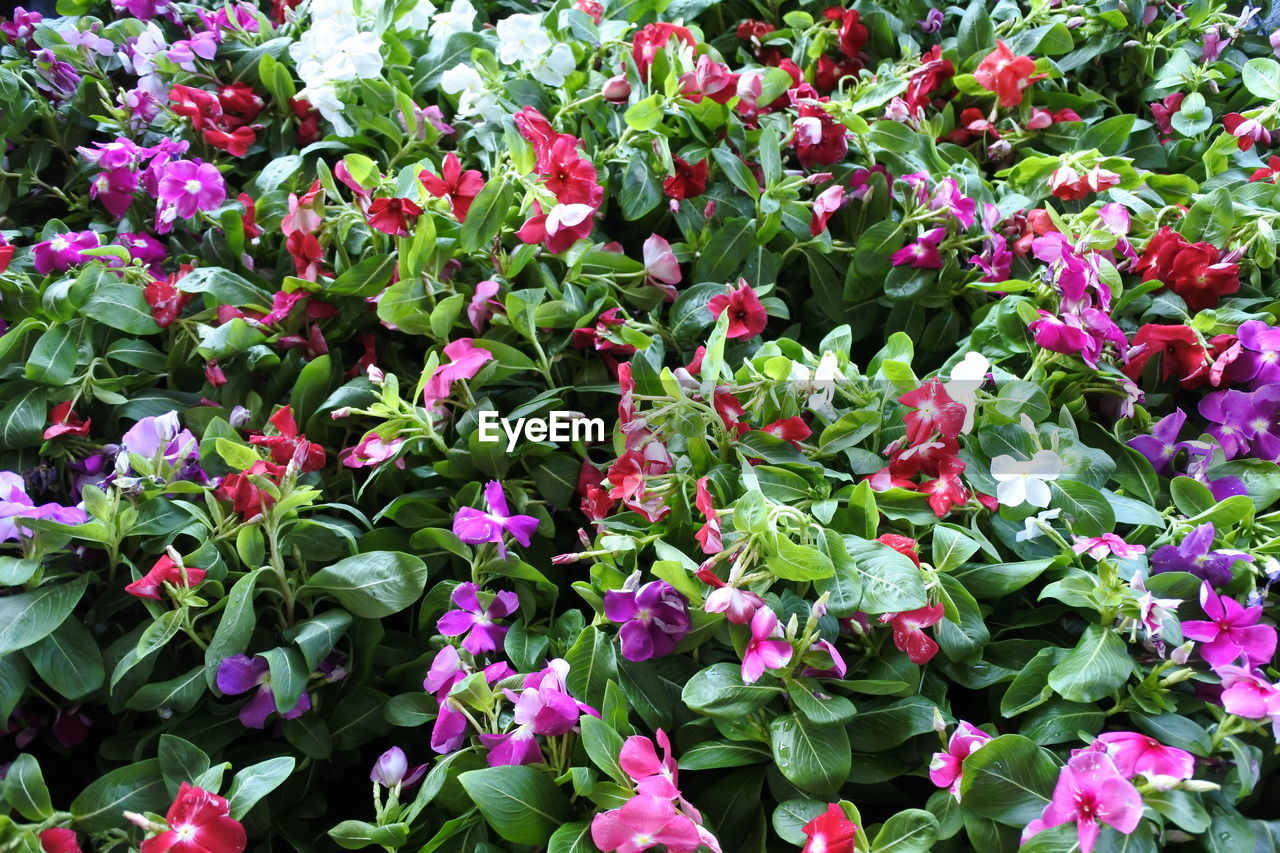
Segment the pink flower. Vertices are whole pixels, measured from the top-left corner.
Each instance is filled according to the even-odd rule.
[[[655,734],[664,756],[660,760],[653,741],[644,736],[634,736],[627,739],[619,755],[619,765],[636,784],[640,795],[671,800],[681,795],[677,785],[677,764],[671,756],[670,742],[664,730],[660,729]]]
[[[669,242],[657,234],[653,234],[643,243],[643,260],[646,274],[650,280],[668,285],[675,285],[681,283],[682,275],[679,264],[674,255]]]
[[[1097,741],[1107,745],[1107,752],[1111,757],[1118,771],[1127,779],[1142,775],[1153,781],[1159,777],[1163,780],[1158,784],[1167,789],[1172,782],[1190,779],[1194,773],[1195,759],[1189,752],[1175,747],[1166,746],[1152,738],[1135,732],[1108,732],[1098,736]]]
[[[1129,545],[1120,537],[1112,533],[1105,533],[1100,536],[1089,538],[1078,536],[1073,536],[1074,543],[1072,547],[1075,554],[1082,554],[1086,553],[1095,560],[1101,560],[1111,554],[1121,559],[1125,559],[1144,554],[1147,549],[1142,545]]]
[[[54,235],[48,240],[35,244],[32,250],[34,268],[38,274],[44,275],[54,271],[63,272],[74,265],[86,262],[90,258],[81,254],[84,249],[96,248],[100,245],[98,235],[92,231],[80,231]]]
[[[549,252],[557,254],[565,251],[578,240],[589,236],[593,226],[596,209],[589,204],[556,204],[548,213],[543,214],[540,204],[535,203],[536,214],[528,219],[515,235],[525,244],[544,243]]]
[[[939,244],[945,236],[945,228],[937,227],[919,235],[916,241],[908,244],[891,256],[891,261],[894,266],[900,266],[906,264],[916,268],[925,269],[940,269],[942,265],[942,259],[938,249]]]
[[[946,752],[934,753],[929,768],[929,775],[934,784],[941,788],[946,788],[958,801],[960,798],[959,790],[962,777],[962,762],[992,737],[966,721],[960,721],[957,728],[950,737]]]
[[[1134,832],[1142,818],[1143,802],[1138,790],[1119,773],[1111,758],[1103,752],[1087,750],[1073,757],[1061,771],[1050,802],[1039,819],[1032,821],[1021,835],[1023,844],[1036,833],[1071,821],[1076,822],[1081,853],[1092,853],[1103,823],[1126,835]]]
[[[189,219],[201,211],[211,211],[223,203],[227,196],[225,183],[221,174],[214,165],[187,160],[176,160],[165,165],[158,189],[158,196],[161,202],[175,211],[178,218]]]
[[[1275,652],[1277,644],[1276,629],[1269,625],[1258,625],[1263,609],[1261,605],[1246,608],[1227,595],[1215,595],[1210,584],[1206,583],[1201,588],[1200,602],[1210,621],[1187,621],[1182,624],[1183,633],[1186,638],[1204,643],[1200,650],[1202,658],[1214,668],[1235,663],[1243,655],[1247,667],[1257,666],[1270,662]]]
[[[697,480],[695,503],[696,508],[703,514],[707,521],[695,534],[695,539],[700,543],[703,554],[714,554],[724,550],[721,537],[721,526],[707,486],[708,479],[704,477]]]
[[[772,639],[783,636],[776,615],[768,606],[761,606],[755,611],[750,624],[751,637],[744,651],[741,667],[741,678],[744,683],[749,684],[756,682],[767,669],[777,669],[787,665],[793,654],[793,649],[790,643],[781,639]]]
[[[1222,680],[1223,691],[1220,698],[1223,708],[1229,713],[1245,719],[1264,719],[1270,716],[1278,743],[1280,740],[1280,685],[1269,683],[1259,672],[1233,665],[1223,665],[1215,670]]]
[[[668,853],[694,853],[702,843],[697,825],[688,817],[678,813],[670,800],[649,796],[637,796],[626,802],[621,808],[599,813],[593,819],[591,827],[592,839],[597,847],[606,853],[639,853],[664,844]]]
[[[843,186],[836,185],[826,189],[814,199],[813,208],[813,214],[810,225],[811,235],[816,237],[826,229],[828,221],[834,213],[838,211],[843,202],[845,191]]]
[[[344,452],[341,458],[343,465],[352,468],[370,467],[378,465],[395,457],[405,442],[404,438],[397,438],[385,443],[376,433],[369,433],[355,446]],[[402,469],[406,466],[401,459],[396,461],[396,466]]]
[[[914,610],[895,614],[884,614],[880,616],[880,622],[893,625],[895,646],[901,651],[906,652],[912,663],[923,664],[932,659],[939,650],[937,643],[923,632],[923,628],[937,624],[943,618],[944,606],[939,603]]]
[[[481,333],[484,327],[497,309],[502,308],[502,304],[492,298],[499,292],[500,287],[499,282],[492,280],[483,280],[476,284],[474,293],[468,305],[467,314],[470,324],[477,334]]]
[[[424,393],[424,407],[435,414],[439,409],[439,403],[449,396],[453,382],[459,379],[469,379],[474,377],[484,365],[493,359],[492,353],[476,346],[471,338],[461,338],[444,346],[444,355],[449,359],[448,363],[438,366],[427,383]]]
[[[708,613],[724,613],[729,622],[736,624],[748,624],[757,610],[764,605],[764,599],[749,590],[726,585],[722,585],[710,593],[704,601],[704,611]]]

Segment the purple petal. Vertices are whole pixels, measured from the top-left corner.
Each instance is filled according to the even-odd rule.
[[[604,611],[607,618],[614,623],[626,622],[636,616],[638,609],[635,599],[635,593],[631,591],[610,590],[605,593],[604,602]]]
[[[499,518],[506,518],[509,514],[509,509],[501,483],[494,480],[486,484],[484,490],[485,498],[491,513]]]
[[[477,616],[473,613],[462,610],[451,610],[442,615],[437,623],[437,629],[442,635],[451,637],[460,635],[468,631],[476,624]]]
[[[262,685],[251,699],[240,709],[239,718],[244,726],[251,728],[260,729],[265,728],[266,720],[276,709],[275,702],[269,687]]]
[[[496,650],[502,643],[508,631],[508,627],[489,624],[477,623],[462,642],[462,647],[473,655],[487,654]]]
[[[499,591],[489,608],[487,614],[490,618],[497,619],[506,617],[517,610],[519,606],[519,599],[516,593],[512,591]]]
[[[506,519],[500,524],[523,546],[530,546],[531,538],[539,524],[538,519],[525,515],[516,515]]]
[[[465,582],[456,587],[451,596],[452,602],[461,609],[479,614],[481,609],[476,596],[478,588],[474,582]]]
[[[289,720],[295,719],[310,710],[311,706],[311,702],[308,692],[302,692],[293,708],[281,715],[284,719]]]
[[[259,685],[269,670],[269,663],[264,659],[252,658],[242,654],[226,658],[221,662],[216,678],[217,688],[225,695],[237,695],[248,691]]]
[[[453,531],[461,541],[472,545],[496,541],[499,535],[499,528],[496,522],[487,514],[477,509],[469,507],[462,507],[455,516],[453,523]]]

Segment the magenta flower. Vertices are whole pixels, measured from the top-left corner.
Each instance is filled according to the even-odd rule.
[[[32,249],[33,263],[36,272],[42,275],[52,272],[63,272],[74,265],[86,262],[92,258],[81,254],[82,250],[96,248],[100,245],[99,236],[94,231],[80,231],[54,235],[48,240],[35,244]]]
[[[493,359],[492,354],[488,351],[475,346],[472,338],[462,338],[445,345],[443,352],[450,362],[436,367],[424,390],[424,407],[433,414],[440,411],[439,403],[449,396],[453,382],[460,379],[469,379],[475,376],[484,365]]]
[[[501,558],[506,559],[505,533],[509,533],[523,546],[528,547],[539,523],[536,518],[524,515],[510,515],[502,485],[496,480],[485,485],[484,493],[489,512],[470,507],[460,508],[454,516],[453,531],[464,543],[475,545],[490,542],[496,544]]]
[[[514,703],[515,730],[498,734],[480,734],[480,740],[489,749],[487,759],[490,766],[529,764],[544,760],[536,736],[559,736],[575,729],[583,712],[599,717],[598,711],[572,697],[568,692],[565,684],[569,669],[568,663],[561,658],[549,662],[544,670],[527,676],[520,695],[506,689],[503,694]]]
[[[1092,853],[1102,825],[1107,824],[1123,834],[1133,833],[1142,819],[1143,803],[1138,790],[1120,774],[1112,760],[1105,752],[1087,750],[1076,755],[1062,768],[1050,801],[1040,818],[1032,821],[1022,833],[1022,844],[1038,832],[1072,821],[1076,823],[1081,853]]]
[[[158,197],[162,203],[176,212],[177,218],[189,219],[201,211],[212,211],[222,204],[227,196],[225,182],[220,172],[212,164],[186,160],[177,160],[166,164],[159,182]]]
[[[607,590],[604,601],[604,613],[609,620],[622,625],[619,634],[622,656],[628,660],[638,662],[670,654],[691,629],[687,599],[665,581],[657,580],[646,584],[638,589]]]
[[[644,736],[633,736],[627,739],[619,755],[619,765],[636,784],[639,794],[670,800],[680,796],[677,780],[677,764],[671,755],[670,742],[664,730],[658,729],[656,737],[664,755],[660,760],[653,741]]]
[[[343,465],[351,468],[372,467],[383,463],[395,457],[406,441],[402,438],[396,438],[385,442],[375,433],[369,433],[355,446],[345,451],[341,457]],[[402,470],[405,466],[404,459],[396,459],[396,466]]]
[[[1222,680],[1223,690],[1220,699],[1223,708],[1229,713],[1245,719],[1271,719],[1276,737],[1280,743],[1280,685],[1273,684],[1263,677],[1259,671],[1233,665],[1225,665],[1214,669]]]
[[[400,747],[392,747],[378,758],[370,774],[370,780],[386,788],[410,787],[416,784],[426,772],[426,764],[421,764],[410,770],[406,754]]]
[[[964,759],[976,751],[988,741],[992,739],[990,735],[967,722],[961,720],[948,741],[947,751],[934,753],[929,768],[930,779],[936,786],[947,789],[957,801],[961,798],[959,791],[962,778],[962,766]]]
[[[509,591],[499,591],[487,605],[481,605],[478,598],[478,586],[474,583],[468,582],[455,587],[450,600],[460,609],[451,610],[443,614],[436,625],[441,634],[450,637],[466,634],[461,644],[464,650],[474,655],[492,653],[500,646],[508,630],[506,626],[497,625],[495,620],[507,617],[518,609],[519,603],[516,593]]]
[[[698,828],[692,819],[677,812],[671,800],[650,796],[637,796],[626,802],[621,808],[599,813],[593,819],[591,827],[592,841],[605,853],[638,853],[663,845],[669,853],[694,853],[702,843]]]
[[[266,719],[278,709],[271,688],[268,660],[259,656],[251,657],[241,654],[225,658],[220,664],[216,678],[217,689],[226,695],[236,695],[252,691],[257,691],[239,711],[239,718],[244,726],[257,729],[265,729]],[[281,715],[283,719],[295,719],[311,708],[311,699],[304,691],[299,697],[293,708]]]
[[[94,143],[94,148],[78,147],[77,152],[85,161],[103,170],[132,169],[136,168],[143,158],[154,153],[152,149],[139,146],[127,137],[118,137],[111,142],[106,143],[100,142]]]
[[[89,191],[90,197],[101,202],[106,211],[117,219],[125,215],[133,201],[134,193],[138,186],[138,175],[129,169],[113,169],[101,172],[91,183]]]
[[[940,269],[942,265],[942,259],[938,250],[938,246],[946,234],[945,228],[937,227],[929,230],[919,235],[916,241],[908,244],[891,256],[891,261],[894,266],[909,265],[916,268],[925,269]]]
[[[1119,772],[1129,780],[1141,774],[1154,782],[1163,790],[1168,789],[1174,782],[1192,778],[1196,759],[1188,752],[1175,747],[1166,746],[1152,738],[1135,732],[1108,732],[1098,736],[1097,740],[1107,746],[1107,751]]]
[[[1246,667],[1259,666],[1271,661],[1277,647],[1277,635],[1275,627],[1258,624],[1263,610],[1261,605],[1245,608],[1228,595],[1216,595],[1208,581],[1201,588],[1200,600],[1202,608],[1210,621],[1187,621],[1182,624],[1183,633],[1186,638],[1204,643],[1200,649],[1201,657],[1214,668],[1235,663],[1243,655]]]
[[[764,605],[755,611],[750,624],[751,637],[744,651],[741,666],[741,677],[744,684],[756,683],[766,670],[781,668],[790,662],[794,650],[790,643],[778,637],[783,637],[777,616],[771,608]]]
[[[1073,536],[1074,543],[1072,549],[1077,554],[1087,554],[1095,560],[1103,560],[1110,554],[1121,559],[1128,559],[1145,553],[1146,549],[1143,545],[1129,545],[1120,537],[1111,533],[1105,533],[1101,536],[1093,537]]]
[[[468,305],[467,312],[468,320],[476,333],[480,334],[485,326],[496,311],[503,309],[503,304],[493,298],[500,291],[500,284],[493,280],[483,280],[476,284],[474,293]]]

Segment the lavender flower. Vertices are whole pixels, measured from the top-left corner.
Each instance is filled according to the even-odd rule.
[[[370,774],[370,780],[386,788],[410,787],[416,784],[426,772],[426,764],[421,764],[410,770],[406,754],[400,747],[392,747],[382,754],[377,760]]]
[[[944,20],[942,11],[936,8],[931,8],[927,14],[925,19],[916,21],[922,32],[926,34],[933,34],[940,31]]]
[[[1238,561],[1252,562],[1254,557],[1237,551],[1211,550],[1216,531],[1212,523],[1207,522],[1193,529],[1178,545],[1164,545],[1154,551],[1151,557],[1152,574],[1174,571],[1187,572],[1215,586],[1223,586],[1232,580],[1232,567]]]
[[[47,519],[66,525],[80,524],[87,521],[87,515],[81,507],[68,507],[55,503],[38,505],[28,496],[23,478],[19,474],[0,470],[0,542],[18,540],[21,534],[29,534],[30,530],[19,525],[17,519]]]
[[[468,582],[460,585],[452,592],[451,600],[459,609],[451,610],[442,615],[437,624],[440,633],[451,638],[466,633],[461,644],[464,650],[474,655],[492,653],[500,646],[508,630],[506,626],[496,625],[495,620],[507,617],[518,609],[519,603],[517,595],[510,591],[499,591],[487,605],[481,605],[477,597],[478,589],[477,584]]]
[[[216,678],[217,689],[226,695],[236,695],[256,690],[253,696],[239,711],[239,718],[244,726],[257,729],[265,728],[266,720],[277,708],[271,687],[268,661],[260,656],[251,657],[241,654],[225,658],[220,664]],[[311,708],[311,700],[307,693],[303,692],[292,709],[282,714],[282,719],[296,719]]]
[[[488,482],[484,489],[485,499],[489,509],[487,513],[473,507],[464,507],[458,510],[453,520],[453,532],[465,543],[474,545],[489,542],[495,543],[501,556],[505,559],[506,553],[504,534],[509,532],[522,546],[528,546],[539,522],[536,518],[524,515],[511,516],[502,486],[497,480]]]
[[[622,655],[628,660],[638,662],[670,654],[691,629],[687,600],[667,582],[659,580],[646,584],[638,590],[611,590],[606,593],[604,603],[605,614],[610,621],[623,624],[619,633]]]
[[[209,482],[207,475],[199,465],[199,452],[197,439],[189,430],[180,428],[177,412],[169,412],[164,415],[141,418],[121,439],[121,453],[116,459],[116,473],[122,476],[132,473],[132,461],[127,454],[135,454],[145,459],[172,469],[171,475],[167,479],[188,480],[202,484]]]

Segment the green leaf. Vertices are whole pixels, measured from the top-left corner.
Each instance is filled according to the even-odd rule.
[[[755,243],[755,220],[736,218],[727,221],[716,230],[700,252],[694,267],[694,279],[701,282],[728,283],[731,275],[738,270]]]
[[[82,597],[89,579],[88,574],[68,583],[45,586],[32,591],[0,598],[0,655],[5,655],[29,645],[52,633],[67,617]]]
[[[794,581],[807,581],[830,577],[834,574],[833,561],[820,551],[814,548],[796,544],[784,535],[774,535],[773,540],[773,549],[766,559],[766,564],[771,572],[780,579]]]
[[[218,625],[205,653],[205,667],[207,683],[210,688],[214,687],[218,668],[225,657],[245,653],[256,621],[256,616],[253,604],[253,595],[258,575],[266,569],[259,569],[248,573],[236,581],[227,597]]]
[[[872,614],[901,612],[926,606],[927,600],[924,582],[920,571],[908,558],[882,543],[853,536],[834,537],[828,534],[825,539],[834,567],[835,581],[820,581],[815,585],[819,593],[832,590],[834,599],[838,594],[842,601],[847,599],[847,593],[841,594],[838,588],[842,581],[856,577],[862,593],[860,604],[856,609]],[[836,610],[837,615],[846,615],[842,611]]]
[[[686,683],[682,691],[682,700],[692,710],[703,715],[733,719],[744,717],[762,707],[782,692],[779,688],[760,682],[748,685],[742,682],[739,665],[731,663],[717,663],[698,672]]]
[[[547,844],[547,853],[597,853],[597,849],[591,839],[591,823],[587,821],[579,821],[563,825],[553,833]]]
[[[81,309],[81,313],[112,328],[138,335],[157,334],[160,330],[151,314],[140,287],[121,282],[96,289]]]
[[[928,853],[938,839],[939,825],[937,818],[929,812],[919,809],[907,809],[892,816],[882,827],[876,835],[872,845],[872,853]]]
[[[998,598],[1024,587],[1040,575],[1053,563],[1053,558],[996,564],[976,564],[953,571],[952,577],[959,580],[977,599]]]
[[[386,286],[396,265],[396,257],[392,254],[382,254],[364,258],[346,270],[325,287],[326,294],[369,296],[376,294]]]
[[[304,589],[326,593],[334,597],[351,613],[362,618],[381,618],[398,612],[410,606],[422,596],[427,576],[427,566],[419,558],[401,552],[375,551],[352,556],[319,571],[311,577]]]
[[[101,652],[92,634],[78,619],[68,619],[54,631],[24,649],[25,654],[34,669],[50,686],[67,699],[80,699],[103,685],[105,674]]]
[[[659,126],[662,122],[664,114],[662,96],[656,93],[628,107],[624,114],[624,119],[630,128],[640,131],[649,131]]]
[[[54,813],[49,792],[43,778],[39,763],[33,756],[23,753],[18,756],[9,767],[3,783],[3,794],[9,804],[28,820],[38,822],[51,817]]]
[[[564,822],[571,811],[563,793],[546,774],[527,766],[501,766],[461,773],[458,778],[466,793],[476,805],[491,828],[501,837],[516,844],[545,845],[555,830]]]
[[[134,710],[147,711],[155,711],[163,708],[181,712],[189,711],[203,695],[206,689],[204,666],[197,666],[185,673],[166,681],[146,684],[127,700],[126,707]]]
[[[14,390],[12,383],[5,386],[5,395],[13,395],[0,412],[0,449],[19,449],[35,445],[40,442],[46,419],[46,402],[47,389],[40,387],[33,387],[19,393]]]
[[[1067,480],[1050,482],[1050,489],[1053,495],[1052,506],[1061,509],[1064,520],[1070,521],[1072,532],[1080,536],[1093,537],[1112,531],[1115,525],[1115,516],[1111,506],[1098,490],[1082,482]]]
[[[1280,63],[1270,57],[1259,57],[1250,60],[1245,64],[1242,73],[1242,81],[1245,87],[1251,94],[1268,101],[1275,101],[1280,100]]]
[[[227,797],[231,817],[240,821],[261,799],[281,785],[292,773],[296,764],[295,758],[291,756],[284,756],[266,760],[244,768],[234,775]]]
[[[580,719],[582,743],[587,755],[596,766],[620,784],[627,784],[628,777],[619,764],[619,756],[624,744],[622,736],[600,719],[585,713]]]
[[[1074,649],[1066,654],[1049,674],[1048,683],[1062,697],[1072,702],[1091,703],[1110,695],[1124,685],[1133,671],[1134,664],[1123,641],[1109,628],[1098,625],[1089,625]]]
[[[1065,650],[1055,647],[1047,647],[1039,650],[1035,656],[1019,671],[1001,699],[1000,712],[1003,717],[1014,717],[1042,704],[1050,698],[1053,692],[1048,683],[1048,674],[1064,654]]]
[[[851,768],[851,754],[848,735],[842,726],[818,726],[796,714],[787,714],[773,719],[770,725],[771,745],[775,763],[785,778],[802,790],[824,796],[834,795],[848,776]]]
[[[308,667],[314,671],[348,629],[352,621],[352,615],[343,610],[331,610],[314,617],[286,630],[282,635],[289,641],[298,646]]]
[[[707,741],[684,751],[679,760],[679,768],[683,770],[697,770],[718,769],[767,763],[772,760],[772,753],[755,744],[745,742]]]
[[[491,244],[498,234],[513,204],[515,192],[505,178],[488,182],[476,197],[469,209],[459,236],[459,248],[465,252],[475,252]]]
[[[281,714],[287,713],[295,708],[305,687],[310,671],[306,666],[301,654],[297,649],[278,647],[260,653],[259,656],[267,660],[269,665],[270,685],[275,702],[276,710]]]
[[[183,782],[193,783],[210,768],[210,759],[206,753],[185,739],[169,734],[161,734],[157,751],[157,757],[170,794],[176,794]]]
[[[162,812],[170,803],[158,759],[149,759],[110,771],[85,788],[72,802],[69,809],[74,819],[77,830],[88,835],[129,825],[123,815],[123,811],[146,812]]]
[[[177,290],[187,293],[209,293],[220,303],[238,307],[253,305],[270,306],[272,299],[271,294],[243,277],[222,267],[210,266],[195,269],[183,276],[177,283]]]
[[[1021,828],[1041,816],[1058,775],[1058,767],[1049,754],[1025,737],[1018,735],[1003,735],[988,742],[964,760],[961,787],[961,800],[966,810],[1004,824]]]
[[[809,721],[818,725],[845,725],[856,715],[856,709],[851,701],[842,696],[817,693],[808,686],[817,683],[807,679],[787,681],[787,692],[796,710]]]
[[[981,548],[980,543],[961,529],[951,525],[940,524],[933,529],[931,562],[940,571],[949,572],[959,567]]]
[[[395,849],[404,845],[408,838],[409,828],[405,823],[400,822],[378,825],[356,820],[346,820],[328,830],[328,835],[340,848],[354,850],[376,845],[389,849]]]
[[[47,385],[58,386],[64,385],[71,377],[76,365],[78,356],[77,350],[79,323],[74,324],[57,324],[49,328],[37,341],[26,363],[25,374],[27,378]]]
[[[609,638],[602,632],[594,628],[589,628],[580,634],[577,640],[564,656],[570,667],[565,684],[573,696],[597,708],[602,703],[608,683],[617,676],[617,660],[614,648]]]

